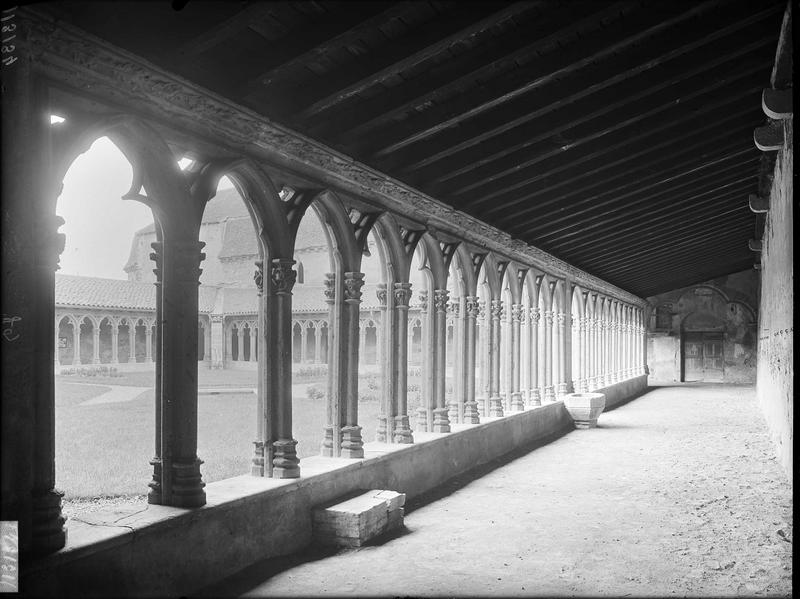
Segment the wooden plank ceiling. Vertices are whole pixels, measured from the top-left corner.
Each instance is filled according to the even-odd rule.
[[[765,123],[759,96],[769,84],[785,1],[531,1],[518,3],[449,1],[401,2],[189,2],[52,3],[47,10],[67,21],[357,159],[625,289],[644,297],[751,267],[756,257],[748,248],[748,239],[759,236],[759,224],[747,206],[748,193],[757,193],[761,155],[752,142],[753,129]]]

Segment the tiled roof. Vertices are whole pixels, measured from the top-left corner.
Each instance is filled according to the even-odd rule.
[[[223,258],[245,256],[257,256],[259,252],[258,247],[255,230],[252,221],[249,217],[228,219],[225,224],[225,228],[222,247],[219,253],[219,259]]]
[[[101,308],[155,311],[155,286],[150,283],[140,283],[131,281],[59,274],[55,275],[55,305],[60,306],[78,306],[92,308]],[[200,313],[209,313],[213,309],[218,288],[200,285],[198,299]]]
[[[216,196],[209,201],[206,206],[203,215],[202,223],[206,224],[224,221],[226,218],[245,217],[250,217],[244,202],[234,188],[219,190]],[[155,232],[155,227],[152,223],[137,231],[136,234]]]
[[[55,277],[55,303],[59,306],[72,306],[95,307],[137,310],[155,310],[155,285],[121,280],[58,274]]]

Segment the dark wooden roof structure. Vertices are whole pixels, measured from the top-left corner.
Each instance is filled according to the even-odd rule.
[[[645,297],[751,267],[755,259],[747,240],[759,237],[757,217],[748,209],[748,194],[758,193],[761,153],[753,144],[753,130],[765,123],[760,94],[769,84],[786,0],[682,1],[419,1],[189,2],[69,2],[44,5],[49,13],[320,142],[637,295]]]

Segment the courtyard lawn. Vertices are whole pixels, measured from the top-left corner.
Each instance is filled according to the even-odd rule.
[[[153,373],[126,373],[125,377],[90,377],[56,376],[56,487],[63,491],[67,501],[81,498],[144,495],[153,472],[149,462],[154,453],[154,394],[152,389],[145,390],[132,401],[79,405],[86,400],[99,397],[110,387],[97,385],[101,380],[105,386],[121,384],[120,379],[125,378],[127,385],[142,386],[153,385]],[[205,483],[249,473],[256,427],[256,395],[248,394],[198,395],[198,457],[204,461],[201,470]],[[293,399],[293,429],[300,458],[318,455],[326,418],[324,399],[312,399],[297,393]],[[365,442],[374,440],[379,408],[378,401],[361,401],[359,407]],[[215,373],[214,382],[208,386],[245,386],[243,374],[255,376],[253,372],[231,371],[208,371]],[[227,372],[231,377],[220,376],[219,372]]]

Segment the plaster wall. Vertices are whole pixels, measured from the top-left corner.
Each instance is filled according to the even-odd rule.
[[[784,148],[778,153],[770,196],[770,208],[766,216],[765,228],[762,239],[761,269],[761,296],[758,331],[759,337],[757,395],[771,433],[778,457],[788,476],[792,480],[793,444],[793,204],[793,145],[792,140],[793,120],[783,121],[786,128]]]
[[[359,489],[388,489],[406,493],[409,499],[442,485],[451,478],[515,450],[561,436],[574,428],[561,401],[500,418],[488,418],[479,425],[454,425],[451,433],[416,433],[414,445],[366,443],[364,460],[314,457],[301,460],[302,479],[276,479],[242,476],[209,484],[206,488],[208,505],[194,510],[149,505],[146,510],[124,514],[111,512],[85,516],[86,523],[71,521],[67,547],[28,566],[22,572],[21,585],[30,595],[89,596],[176,596],[198,590],[261,560],[297,552],[311,543],[311,508]],[[615,403],[646,390],[646,376],[641,376],[608,389],[615,395]]]
[[[755,383],[757,342],[756,332],[759,291],[759,281],[755,270],[747,270],[706,281],[700,284],[679,289],[648,298],[653,312],[648,326],[647,359],[651,382],[658,383],[682,381],[682,342],[687,332],[715,332],[721,334],[723,339],[723,383]]]

